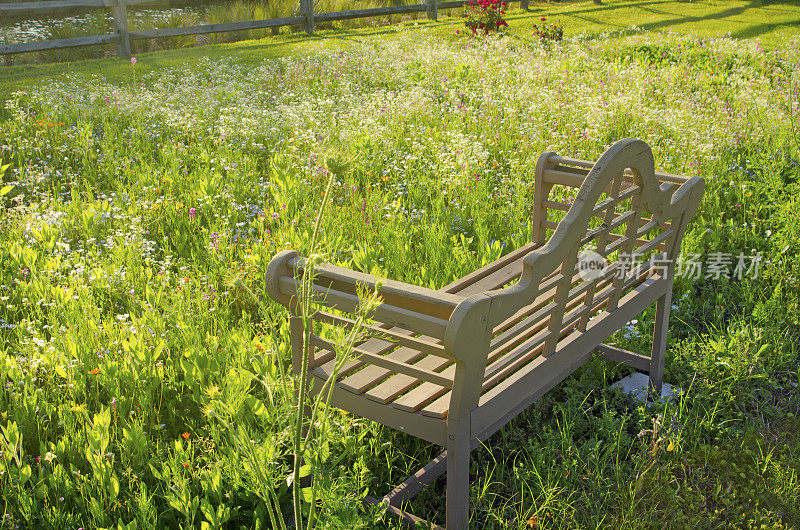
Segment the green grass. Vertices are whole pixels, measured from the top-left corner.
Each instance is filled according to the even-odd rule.
[[[585,32],[594,35],[635,25],[650,31],[671,31],[710,37],[727,34],[737,38],[758,38],[767,46],[774,46],[800,33],[800,0],[789,0],[769,2],[732,0],[668,1],[643,2],[611,0],[597,6],[594,2],[532,3],[529,12],[522,12],[514,3],[506,17],[510,24],[507,33],[525,40],[529,39],[534,25],[544,16],[563,25],[566,37]],[[316,37],[309,37],[302,33],[273,36],[258,40],[162,51],[150,54],[139,54],[149,59],[139,66],[144,71],[194,62],[201,57],[226,57],[236,61],[255,62],[297,52],[314,42],[321,40],[328,46],[345,46],[367,39],[383,39],[385,35],[416,26],[433,28],[436,33],[446,37],[453,37],[453,26],[459,24],[459,10],[443,11],[440,23],[422,19],[388,27],[326,30],[320,31]],[[57,64],[14,66],[0,70],[0,97],[38,80],[56,78],[62,75],[101,75],[113,80],[118,80],[128,75],[127,64],[114,58]]]
[[[793,35],[797,35],[800,28],[800,4],[796,0],[762,1],[717,0],[705,1],[681,1],[657,0],[626,2],[609,1],[597,6],[591,2],[581,2],[550,5],[532,4],[532,11],[551,17],[564,24],[567,36],[586,30],[591,34],[628,27],[633,24],[649,31],[670,31],[696,34],[711,37],[726,33],[736,38],[759,38],[767,46],[773,46]],[[530,22],[522,26],[527,27]]]
[[[25,528],[272,528],[270,508],[292,518],[292,496],[286,480],[292,468],[293,397],[286,313],[264,293],[263,272],[273,254],[288,247],[306,254],[328,176],[325,158],[347,158],[352,165],[333,183],[321,225],[319,250],[334,263],[436,289],[528,240],[533,168],[542,150],[594,160],[619,137],[637,136],[652,145],[659,170],[705,177],[707,192],[684,241],[684,251],[708,260],[715,253],[763,255],[759,277],[679,279],[675,290],[665,379],[688,391],[677,402],[644,407],[609,386],[630,370],[597,357],[474,451],[471,485],[474,529],[589,527],[797,527],[800,523],[800,395],[797,391],[800,343],[800,175],[798,42],[768,27],[761,42],[707,36],[736,29],[737,19],[712,16],[747,4],[698,2],[655,4],[702,20],[680,27],[702,35],[612,29],[646,5],[629,3],[534,6],[534,14],[512,15],[507,37],[471,40],[455,35],[457,20],[185,49],[140,55],[136,66],[115,59],[2,70],[4,107],[0,120],[0,156],[8,166],[1,183],[14,187],[0,199],[0,487],[6,526]],[[321,459],[317,475],[322,528],[397,528],[396,521],[358,502],[366,494],[381,495],[436,454],[436,448],[368,421],[331,411],[312,447]],[[609,340],[624,348],[646,354],[654,322],[652,308]],[[443,524],[444,480],[439,480],[408,507],[416,514]],[[569,41],[543,46],[530,40],[530,27],[541,15],[564,23]],[[788,4],[749,8],[752,31]]]

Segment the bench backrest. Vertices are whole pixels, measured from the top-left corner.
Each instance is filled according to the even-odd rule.
[[[540,353],[547,355],[555,351],[559,340],[575,330],[585,330],[590,319],[605,311],[614,311],[623,297],[650,278],[671,282],[675,262],[686,225],[696,209],[702,196],[703,179],[655,173],[652,152],[644,142],[627,138],[616,143],[595,163],[559,157],[549,151],[540,157],[536,172],[533,225],[533,240],[544,245],[524,257],[521,280],[506,288],[486,293],[493,298],[491,322],[497,344],[498,333],[513,331],[519,341],[520,322],[524,322],[526,357]]]

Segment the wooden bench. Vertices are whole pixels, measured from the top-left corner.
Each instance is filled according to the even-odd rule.
[[[623,139],[608,149],[596,163],[566,158],[547,151],[538,160],[535,176],[532,242],[437,291],[386,279],[380,291],[382,300],[365,331],[372,334],[357,343],[353,358],[342,367],[332,392],[333,405],[441,446],[447,450],[379,501],[409,522],[421,520],[399,509],[400,505],[447,471],[447,529],[464,529],[469,519],[469,457],[473,449],[587,361],[593,353],[649,373],[652,389],[660,393],[675,262],[686,227],[703,196],[704,180],[655,172],[650,146],[635,139]],[[358,300],[357,283],[374,289],[378,278],[331,265],[316,266],[313,289],[315,299],[323,309],[315,313],[313,321],[351,329]],[[293,250],[278,253],[267,267],[266,282],[270,296],[292,310],[305,260]],[[610,336],[655,302],[656,308],[652,353],[646,356],[603,344]],[[336,360],[336,345],[312,333],[308,375],[317,390],[330,376]],[[296,312],[291,317],[293,367],[300,373],[304,325]],[[589,250],[607,260],[592,271],[586,264]]]

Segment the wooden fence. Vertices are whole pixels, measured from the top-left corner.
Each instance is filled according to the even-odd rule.
[[[395,6],[314,14],[314,0],[299,0],[299,16],[286,17],[262,20],[135,31],[128,31],[127,7],[154,3],[159,0],[57,0],[14,3],[0,3],[0,15],[19,16],[43,16],[58,15],[78,9],[111,8],[114,22],[114,33],[100,35],[0,45],[0,55],[41,51],[102,44],[116,43],[118,57],[129,58],[131,54],[131,41],[148,39],[269,28],[292,25],[301,25],[307,33],[313,34],[316,23],[360,18],[426,11],[428,19],[437,20],[439,9],[460,8],[464,0],[443,2],[436,0],[421,0],[421,4]],[[508,0],[521,2],[522,9],[527,8],[529,0]]]

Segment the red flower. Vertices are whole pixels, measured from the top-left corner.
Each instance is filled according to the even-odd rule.
[[[190,436],[191,435],[187,432],[186,432],[181,435],[184,439],[188,439]]]
[[[546,21],[546,17],[541,17],[541,21]]]

